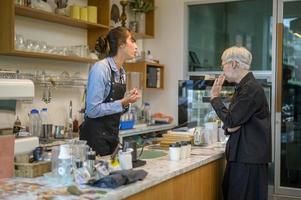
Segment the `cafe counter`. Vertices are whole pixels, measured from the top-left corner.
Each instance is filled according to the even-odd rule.
[[[224,148],[216,145],[205,147],[192,147],[191,157],[177,161],[170,161],[167,155],[158,158],[148,159],[146,165],[134,169],[143,169],[148,173],[144,180],[114,189],[108,189],[87,187],[82,189],[83,193],[79,196],[70,195],[66,192],[66,188],[60,188],[48,184],[44,177],[34,178],[36,179],[16,178],[10,179],[5,181],[0,184],[0,199],[47,199],[49,196],[52,199],[93,199],[116,200],[114,199],[140,200],[157,199],[155,200],[178,199],[204,199],[208,200],[213,199],[220,199],[221,192],[220,190],[223,171],[225,163],[224,158]],[[18,184],[22,185],[18,189]]]

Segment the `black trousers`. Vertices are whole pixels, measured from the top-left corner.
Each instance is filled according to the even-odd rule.
[[[254,164],[231,162],[227,162],[226,168],[222,185],[223,195],[224,200],[268,200],[268,164]]]

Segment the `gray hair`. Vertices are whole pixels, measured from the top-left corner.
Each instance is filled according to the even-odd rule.
[[[224,51],[221,58],[223,62],[237,61],[239,64],[239,68],[249,70],[252,60],[252,54],[246,49],[247,48],[234,46],[229,48]]]

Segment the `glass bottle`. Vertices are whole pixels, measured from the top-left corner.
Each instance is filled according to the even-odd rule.
[[[31,135],[34,136],[38,137],[40,136],[41,128],[41,121],[39,113],[40,112],[36,109],[32,109],[29,116],[30,120],[29,130],[30,130]]]
[[[71,171],[72,167],[71,152],[70,145],[61,145],[60,148],[59,156],[58,157],[58,161],[57,172],[59,183],[63,185],[67,185],[71,184],[72,180]]]
[[[41,124],[44,125],[48,124],[48,120],[49,122],[48,117],[48,112],[47,108],[42,108],[41,112],[40,113],[41,120]]]
[[[151,111],[150,104],[147,102],[145,102],[143,109],[143,114],[142,114],[144,121],[147,125],[151,125],[152,122],[151,117]]]
[[[20,131],[21,127],[21,122],[18,116],[17,115],[16,121],[14,123],[13,130],[13,134],[16,134]]]

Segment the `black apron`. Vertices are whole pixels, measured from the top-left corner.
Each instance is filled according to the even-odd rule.
[[[120,119],[122,113],[115,113],[115,114],[94,118],[85,117],[85,121],[83,123],[80,128],[80,140],[86,140],[88,145],[95,151],[97,155],[103,156],[112,154],[119,142],[119,136],[118,138]],[[109,66],[111,70],[111,86],[109,94],[103,103],[113,102],[114,101],[119,100],[123,98],[126,91],[126,87],[125,83],[122,83],[122,78],[120,75],[120,83],[115,82],[114,72],[111,67],[109,62]]]

